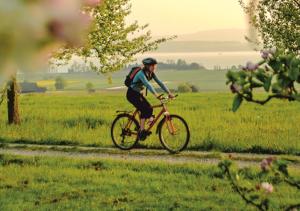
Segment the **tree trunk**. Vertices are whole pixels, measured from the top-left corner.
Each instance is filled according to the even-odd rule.
[[[8,117],[8,123],[17,125],[20,124],[19,106],[18,103],[18,87],[17,82],[16,75],[15,75],[11,77],[11,79],[8,84],[7,95],[7,99]]]

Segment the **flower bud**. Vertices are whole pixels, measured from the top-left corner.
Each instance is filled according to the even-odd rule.
[[[247,62],[246,67],[247,70],[251,71],[255,71],[259,66],[258,64],[255,64],[251,62]]]
[[[261,57],[265,60],[269,58],[270,51],[268,50],[262,50],[261,53]]]
[[[268,161],[266,160],[268,159],[263,159],[261,163],[260,164],[261,170],[264,171],[268,171],[270,165]]]
[[[265,182],[264,181],[261,185],[261,189],[266,193],[268,194],[273,192],[274,188],[273,188],[272,184]]]
[[[241,91],[242,89],[243,88],[239,85],[235,83],[231,85],[230,88],[232,92],[232,93],[236,93]]]

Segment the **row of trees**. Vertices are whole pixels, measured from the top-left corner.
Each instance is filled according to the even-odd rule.
[[[158,68],[162,70],[171,70],[169,69],[176,70],[206,70],[206,68],[202,65],[198,63],[192,62],[194,63],[189,63],[182,59],[178,59],[177,61],[172,60],[168,60],[165,62],[159,62],[158,64]],[[79,63],[78,61],[74,61],[68,69],[68,73],[79,73],[90,72],[94,72],[92,68],[88,65],[85,63]],[[129,65],[124,68],[127,70],[139,64],[135,64],[133,65]]]
[[[192,62],[194,63],[189,63],[182,59],[178,59],[177,61],[172,60],[168,60],[164,63],[165,62],[160,62],[158,65],[159,69],[166,69],[183,70],[205,70],[206,68],[202,65],[198,63]]]

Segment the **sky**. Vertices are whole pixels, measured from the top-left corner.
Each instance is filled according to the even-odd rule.
[[[157,35],[186,34],[209,30],[234,28],[243,29],[247,28],[245,17],[242,9],[237,0],[131,0],[132,8],[132,13],[129,18],[129,21],[137,20],[141,24],[150,24],[149,28],[153,33],[153,35]]]

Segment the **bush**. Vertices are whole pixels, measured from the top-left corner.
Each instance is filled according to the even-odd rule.
[[[180,84],[178,87],[178,92],[183,93],[193,92],[194,93],[199,92],[199,88],[195,85],[194,85],[187,83],[182,83],[184,84]]]
[[[189,84],[183,83],[185,84],[180,84],[178,87],[178,92],[181,93],[185,93],[192,92],[192,89]]]
[[[90,82],[89,81],[86,85],[86,90],[90,93],[91,93],[95,92],[94,85]]]
[[[190,84],[190,88],[191,88],[193,93],[196,93],[200,91],[198,90],[200,90],[198,86]]]
[[[55,80],[55,86],[56,90],[64,90],[65,86],[66,86],[66,82],[63,78],[59,76],[59,78],[58,76]]]

